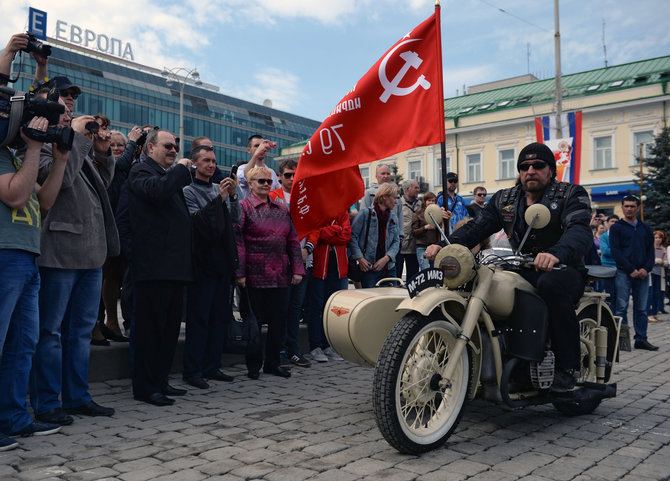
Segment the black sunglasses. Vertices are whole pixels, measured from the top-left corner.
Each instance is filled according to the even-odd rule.
[[[532,162],[524,163],[519,164],[519,170],[522,171],[527,171],[531,166],[535,170],[539,170],[544,169],[548,165],[546,161],[542,160],[537,160]]]
[[[479,193],[475,194],[477,196],[481,196],[486,197],[487,195],[487,193]]]
[[[212,146],[202,145],[195,147],[192,151],[192,153],[195,153],[201,150],[210,151],[214,151],[214,147]]]
[[[175,149],[176,152],[179,152],[179,145],[172,143],[166,143],[162,144],[165,149],[169,151],[173,149]]]
[[[294,177],[295,173],[293,172],[294,173],[284,172],[283,175],[284,179],[289,179]]]
[[[79,97],[79,94],[78,93],[74,93],[68,90],[64,90],[59,92],[60,97],[63,98],[71,97],[72,98],[75,100]]]
[[[253,179],[260,185],[263,185],[267,183],[269,185],[271,185],[273,181],[273,179],[261,178],[257,179]]]
[[[447,182],[450,183],[458,183],[458,179],[456,178],[451,178],[453,179],[448,179]]]

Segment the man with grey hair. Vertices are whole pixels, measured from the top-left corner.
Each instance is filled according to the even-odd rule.
[[[405,180],[402,184],[402,188],[403,194],[400,201],[402,213],[402,219],[403,225],[401,241],[400,253],[398,257],[397,268],[398,277],[402,277],[404,266],[406,266],[406,278],[409,279],[417,273],[419,268],[416,252],[416,241],[412,233],[411,225],[414,214],[420,208],[421,203],[418,198],[420,188],[417,180]]]

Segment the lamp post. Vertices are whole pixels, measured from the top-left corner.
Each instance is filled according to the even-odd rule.
[[[183,67],[176,67],[169,69],[165,67],[164,68],[160,75],[166,78],[166,84],[168,87],[172,86],[175,81],[179,84],[180,95],[179,100],[179,139],[180,143],[184,141],[183,124],[183,98],[185,86],[189,78],[193,79],[194,83],[198,86],[202,85],[199,74],[196,68],[190,69]]]

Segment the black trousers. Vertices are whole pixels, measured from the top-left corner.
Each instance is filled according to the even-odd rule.
[[[134,348],[134,364],[132,384],[134,397],[143,399],[154,393],[160,393],[166,387],[176,348],[179,334],[182,315],[185,286],[183,282],[167,281],[145,281],[135,283],[136,302],[135,307]]]
[[[583,293],[586,281],[581,271],[569,266],[562,270],[555,270],[547,272],[525,271],[519,272],[522,276],[538,289],[538,293],[547,305],[549,313],[549,330],[552,349],[555,356],[556,367],[562,369],[574,369],[579,367],[581,350],[580,343],[580,330],[575,311],[576,305]]]
[[[248,288],[250,305],[260,325],[266,322],[268,329],[265,344],[265,357],[264,368],[273,369],[280,365],[280,352],[283,342],[283,337],[288,309],[288,288]],[[256,353],[248,353],[246,357],[247,367],[250,372],[259,371],[263,362],[261,349]]]

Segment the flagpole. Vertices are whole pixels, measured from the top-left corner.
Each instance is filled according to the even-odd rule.
[[[444,97],[443,79],[442,56],[441,33],[441,19],[440,0],[435,0],[435,14],[437,33],[437,50],[439,62],[438,87],[439,102],[441,113],[440,117],[441,121],[441,157],[440,161],[441,163],[443,204],[447,209],[447,181],[446,158],[446,143],[444,121]]]

